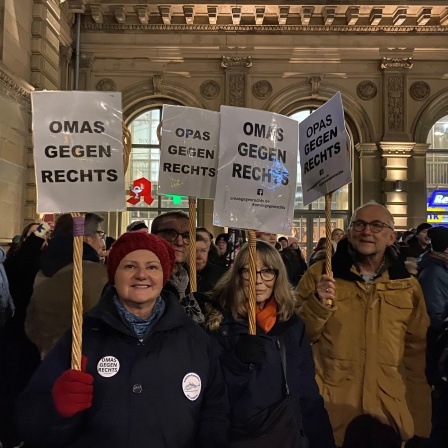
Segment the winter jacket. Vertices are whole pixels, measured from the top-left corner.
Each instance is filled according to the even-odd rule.
[[[197,291],[204,293],[212,290],[215,285],[222,276],[226,271],[225,269],[219,266],[209,262],[205,266],[201,271],[197,273]]]
[[[239,426],[261,411],[283,398],[285,384],[281,357],[280,344],[285,344],[287,380],[292,401],[297,414],[297,430],[304,432],[310,443],[309,448],[329,448],[334,447],[331,425],[315,380],[315,370],[310,344],[306,335],[305,326],[301,319],[294,315],[287,322],[276,322],[273,328],[267,333],[257,326],[257,334],[264,339],[264,359],[262,364],[247,364],[240,361],[235,354],[234,348],[241,335],[249,333],[247,320],[235,320],[229,312],[208,308],[206,328],[219,343],[222,349],[221,357],[229,395],[231,410],[231,425]]]
[[[17,330],[24,334],[24,325],[27,309],[33,290],[33,285],[36,275],[40,268],[40,260],[44,239],[37,236],[32,232],[23,242],[21,246],[7,258],[4,264],[9,281],[10,289],[16,308],[15,314],[10,323]]]
[[[133,330],[120,318],[112,298],[115,293],[115,287],[109,287],[98,305],[84,316],[82,353],[88,358],[86,372],[93,376],[93,407],[67,418],[57,415],[52,399],[51,390],[56,379],[66,370],[70,368],[70,355],[71,333],[66,333],[43,362],[18,402],[18,423],[26,446],[32,448],[77,448],[100,447],[135,448],[222,448],[227,446],[228,416],[228,401],[219,361],[218,348],[212,339],[186,315],[176,299],[170,293],[161,293],[165,303],[165,312],[155,324],[146,340],[139,340]],[[116,364],[112,373],[104,372],[109,368],[107,363]]]
[[[431,251],[424,254],[419,261],[418,266],[420,274],[418,278],[424,294],[427,309],[430,319],[430,327],[428,331],[427,339],[426,373],[429,384],[441,387],[446,388],[446,382],[441,379],[439,359],[444,350],[445,339],[438,341],[444,327],[444,322],[448,315],[448,262],[433,252]]]
[[[41,354],[45,356],[59,338],[71,327],[72,319],[73,284],[73,259],[68,256],[63,256],[60,251],[53,252],[51,244],[54,240],[50,240],[50,244],[42,259],[42,270],[36,275],[33,293],[28,308],[25,324],[25,330],[28,337],[38,348]],[[106,267],[99,260],[98,254],[90,245],[83,243],[83,295],[82,299],[83,305],[83,311],[88,311],[99,302],[103,288],[108,281]],[[71,247],[73,247],[73,240],[71,239]]]
[[[400,247],[400,251],[403,257],[406,258],[417,258],[430,249],[430,245],[426,248],[422,248],[417,239],[414,235],[408,242],[408,244]]]
[[[432,252],[427,252],[422,258],[418,266],[420,274],[419,281],[423,291],[432,328],[437,331],[441,331],[444,320],[448,317],[448,262]]]
[[[299,312],[306,324],[308,334],[314,345],[317,379],[333,427],[337,446],[342,445],[345,429],[352,419],[361,414],[371,414],[399,429],[404,441],[415,435],[428,437],[430,428],[430,390],[425,378],[425,360],[426,334],[429,323],[422,292],[417,280],[407,272],[401,259],[397,259],[397,254],[389,247],[386,253],[388,268],[370,283],[364,282],[353,262],[348,241],[341,240],[332,259],[333,274],[336,281],[336,305],[330,309],[321,304],[315,293],[318,282],[324,270],[324,261],[318,262],[307,271],[298,286],[297,291],[301,305]]]

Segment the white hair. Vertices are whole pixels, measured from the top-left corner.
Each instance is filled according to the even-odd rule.
[[[388,224],[394,229],[395,222],[393,217],[389,210],[388,210],[386,206],[380,204],[374,200],[372,200],[356,208],[351,217],[349,226],[351,226],[352,222],[355,221],[355,218],[359,211],[364,208],[370,206],[378,206],[382,208],[386,213],[388,217],[388,221],[387,224]]]

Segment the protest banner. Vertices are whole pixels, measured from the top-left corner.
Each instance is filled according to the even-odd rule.
[[[340,91],[328,101],[299,124],[299,149],[302,179],[303,204],[307,205],[325,195],[326,237],[326,273],[330,275],[332,250],[331,237],[331,198],[334,191],[352,181],[351,171],[349,137],[345,128],[343,104]]]
[[[197,288],[195,252],[196,238],[196,198],[214,198],[216,186],[216,178],[218,162],[218,149],[220,114],[212,111],[190,107],[163,105],[161,130],[158,134],[161,146],[158,186],[158,194],[171,194],[189,197],[190,235],[190,291],[195,293]]]
[[[213,214],[215,225],[233,227],[274,233],[291,234],[297,174],[298,124],[295,120],[278,114],[256,110],[226,106],[221,106],[221,125],[219,145],[219,168]]]
[[[249,262],[249,286],[248,309],[249,334],[256,334],[256,295],[255,291],[256,273],[256,241],[255,230],[273,233],[291,234],[297,175],[298,127],[297,121],[281,115],[264,111],[226,106],[221,106],[221,125],[220,130],[218,175],[213,213],[215,225],[248,230]]]
[[[198,198],[213,199],[215,195],[218,160],[218,148],[220,117],[218,112],[189,107],[163,105],[162,122],[160,164],[158,186],[158,194],[173,194]]]
[[[122,123],[121,94],[117,93],[79,92],[45,92],[32,92],[34,158],[37,194],[37,209],[38,213],[51,212],[70,212],[73,220],[73,291],[72,314],[72,369],[81,370],[82,337],[83,255],[84,227],[84,211],[114,211],[123,210],[125,205],[124,168],[128,162],[131,146],[130,134]]]
[[[42,213],[48,212],[95,211],[112,211],[123,210],[125,206],[124,190],[122,113],[121,108],[121,94],[112,92],[76,92],[72,91],[62,92],[39,91],[32,94],[34,157],[37,193],[37,212]]]
[[[342,99],[339,91],[332,98],[306,118],[299,125],[299,148],[302,177],[303,205],[307,205],[328,193],[334,191],[352,181],[351,174],[349,139],[345,126]]]

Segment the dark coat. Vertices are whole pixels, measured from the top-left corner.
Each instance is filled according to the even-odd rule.
[[[231,424],[240,425],[264,409],[278,401],[284,396],[284,377],[279,344],[285,344],[287,379],[291,398],[297,413],[298,432],[303,429],[310,442],[310,448],[330,448],[335,446],[330,422],[316,383],[314,363],[310,344],[306,335],[304,322],[295,314],[287,322],[277,322],[267,334],[257,326],[257,334],[264,339],[264,360],[262,364],[247,364],[240,361],[235,354],[234,348],[241,335],[248,333],[248,321],[235,321],[229,312],[220,317],[220,313],[215,310],[209,314],[208,327],[210,333],[219,343],[222,348],[222,361],[228,389],[231,409]],[[218,329],[213,331],[221,318]]]
[[[156,323],[146,341],[139,340],[133,331],[120,318],[112,299],[116,289],[109,287],[99,304],[85,315],[83,327],[83,353],[88,359],[86,371],[93,376],[93,404],[91,408],[70,418],[63,418],[55,411],[51,391],[54,382],[70,365],[71,334],[67,333],[45,359],[20,398],[18,405],[18,422],[27,447],[34,448],[76,448],[99,447],[140,448],[206,448],[227,446],[228,416],[228,406],[227,395],[218,356],[218,350],[213,340],[187,316],[177,300],[170,294],[162,293],[166,305],[164,313]],[[199,395],[196,399],[188,398],[182,386],[188,374],[195,374],[200,378],[201,386]],[[115,375],[108,377],[100,376],[98,364],[103,357],[115,357],[119,363],[119,370]]]
[[[208,261],[203,270],[197,273],[197,288],[198,292],[205,293],[212,290],[217,282],[226,271],[225,269],[219,266],[209,262]]]
[[[32,294],[35,277],[40,268],[41,249],[45,240],[31,233],[23,242],[17,251],[13,252],[6,260],[4,264],[6,273],[8,277],[10,292],[13,298],[16,309],[15,314],[9,324],[23,333],[27,308]]]
[[[420,274],[418,279],[423,291],[427,309],[431,324],[427,336],[426,371],[427,378],[430,385],[435,385],[446,388],[446,383],[441,379],[439,359],[445,347],[440,344],[443,342],[438,340],[443,328],[446,327],[445,319],[448,317],[448,263],[431,251],[423,255],[418,265]]]
[[[400,247],[400,252],[404,258],[417,258],[430,249],[430,245],[426,248],[422,248],[419,243],[415,235],[414,237],[413,237],[409,240],[407,245],[403,246]]]
[[[442,329],[443,323],[448,316],[448,262],[439,257],[432,252],[427,252],[422,258],[418,265],[419,271],[419,282],[422,287],[425,299],[426,305],[432,328],[438,332]]]
[[[298,283],[299,279],[299,273],[298,268],[294,267],[294,266],[290,258],[281,251],[279,253],[285,266],[287,274],[288,281],[289,281],[291,285],[295,287]]]

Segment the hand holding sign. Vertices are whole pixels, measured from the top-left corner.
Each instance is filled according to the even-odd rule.
[[[339,92],[299,124],[300,139],[299,144],[302,178],[303,204],[307,205],[325,195],[326,235],[326,259],[325,270],[327,275],[331,275],[331,258],[332,254],[331,233],[331,203],[333,191],[351,182],[351,176],[349,138],[345,129],[343,108],[341,94]],[[333,298],[327,297],[327,306],[333,306]]]

